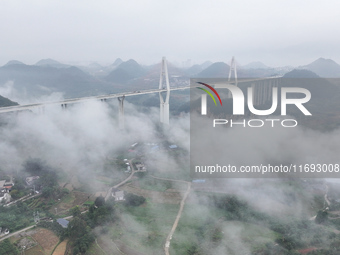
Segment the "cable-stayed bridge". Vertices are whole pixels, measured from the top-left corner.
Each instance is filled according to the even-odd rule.
[[[169,107],[170,91],[190,89],[190,86],[170,87],[168,71],[166,58],[162,57],[161,70],[159,84],[159,89],[154,89],[144,90],[103,95],[68,99],[60,101],[39,103],[30,104],[6,107],[0,107],[0,113],[5,113],[36,109],[44,109],[45,106],[52,105],[59,105],[63,108],[67,108],[67,106],[71,104],[82,103],[97,100],[105,101],[109,99],[117,98],[119,103],[119,124],[121,128],[124,128],[124,101],[125,97],[132,96],[159,93],[160,103],[160,123],[169,124]],[[272,98],[272,87],[278,87],[278,81],[280,77],[271,77],[247,79],[238,80],[237,77],[236,63],[233,57],[231,62],[227,84],[233,84],[237,86],[242,83],[251,83],[253,90],[253,101],[254,105],[259,105]],[[232,74],[234,74],[234,79],[231,79]],[[165,99],[163,96],[165,93]]]

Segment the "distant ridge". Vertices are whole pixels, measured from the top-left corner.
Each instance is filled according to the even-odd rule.
[[[320,78],[317,74],[311,71],[302,69],[295,69],[287,73],[282,77],[284,78]]]
[[[17,65],[26,65],[24,63],[17,60],[12,60],[8,62],[3,66]]]
[[[111,85],[101,81],[75,67],[59,68],[48,66],[26,65],[10,65],[6,66],[0,67],[0,84],[4,84],[9,81],[14,81],[13,87],[19,91],[27,91],[28,96],[38,96],[48,94],[55,92],[60,92],[64,93],[65,98],[93,95],[97,95],[104,92],[112,92],[112,87]]]
[[[216,62],[211,65],[207,68],[195,75],[195,77],[200,78],[227,78],[229,75],[230,66],[227,64],[223,62]],[[265,68],[247,69],[239,67],[237,67],[237,72],[238,78],[242,78],[261,77],[268,77],[270,76],[277,75],[277,71],[275,69],[271,68]]]
[[[303,68],[312,71],[321,77],[333,78],[340,77],[340,65],[331,59],[320,58],[311,63],[302,67]]]
[[[138,78],[142,76],[146,73],[146,70],[134,60],[130,59],[129,61],[123,62],[115,69],[108,74],[105,79],[106,81],[120,83],[125,83],[133,79]]]
[[[100,66],[100,64],[96,62],[93,62],[89,64],[88,67],[93,68],[97,68],[98,69],[103,68],[101,64]]]
[[[55,60],[51,59],[43,59],[39,61],[34,65],[39,66],[48,66],[58,68],[62,68],[71,67],[68,65],[66,65],[59,62]]]
[[[121,58],[117,58],[112,65],[113,66],[118,66],[122,63],[124,62]]]
[[[229,73],[229,65],[223,62],[218,62],[211,64],[211,65],[199,73],[198,72],[197,77],[212,78],[219,78],[228,77]]]
[[[266,69],[270,68],[261,62],[259,61],[255,61],[257,62],[252,62],[246,65],[242,66],[242,68],[249,69]]]
[[[318,103],[317,111],[319,111],[323,106],[332,102],[332,98],[340,96],[340,91],[338,87],[330,82],[328,79],[320,77],[312,71],[301,69],[294,69],[283,76],[282,82],[281,86],[288,87],[292,86],[294,87],[299,86],[297,87],[305,88],[309,90],[312,96],[311,102]],[[321,98],[327,99],[327,103],[319,101],[317,100]],[[338,103],[338,98],[334,101]]]
[[[202,70],[207,68],[214,63],[210,61],[206,61],[200,65],[202,69]]]
[[[194,65],[184,71],[189,75],[196,75],[202,71],[203,69],[201,65],[195,64],[197,65]]]

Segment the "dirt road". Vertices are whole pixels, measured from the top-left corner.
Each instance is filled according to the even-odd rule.
[[[181,216],[184,208],[185,202],[190,192],[191,186],[191,182],[189,182],[182,180],[177,180],[164,178],[156,177],[151,175],[151,177],[155,179],[171,181],[178,182],[186,183],[188,185],[185,193],[182,200],[181,201],[179,210],[173,225],[170,232],[167,237],[166,240],[165,244],[164,249],[166,255],[170,255],[169,251],[170,247],[170,243],[173,235],[176,229]]]
[[[128,161],[130,165],[131,169],[131,174],[124,180],[118,184],[109,189],[105,197],[105,201],[106,200],[110,197],[112,193],[112,189],[115,188],[117,188],[121,186],[130,180],[136,172],[140,172],[139,171],[135,171],[133,166],[132,161],[134,159],[132,159]]]

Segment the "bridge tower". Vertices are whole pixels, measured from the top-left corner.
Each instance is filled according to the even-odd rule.
[[[234,57],[233,55],[231,62],[229,72],[228,81],[231,81],[232,71],[234,72],[235,87],[236,85],[237,87],[237,73],[236,62]]]
[[[232,77],[232,73],[234,73],[234,84],[236,87],[238,83],[237,78],[237,73],[236,62],[234,56],[233,56],[231,60],[229,72],[228,78],[228,82],[230,82]],[[228,91],[227,99],[228,98],[232,98],[232,96],[231,91]]]
[[[169,105],[170,89],[168,71],[167,66],[167,62],[165,57],[162,58],[159,86],[160,91],[161,90],[166,90],[166,95],[164,100],[162,93],[163,92],[159,92],[160,102],[160,122],[169,125]],[[166,82],[165,83],[165,84],[162,83]]]

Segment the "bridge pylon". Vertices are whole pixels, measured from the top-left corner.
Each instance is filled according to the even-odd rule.
[[[163,92],[159,92],[160,102],[160,122],[169,125],[169,106],[170,88],[169,79],[167,66],[167,62],[165,57],[162,58],[161,69],[159,85],[159,89],[166,89],[166,95],[164,100],[162,93]],[[166,82],[165,83],[165,84],[162,83]]]
[[[117,98],[119,103],[119,117],[118,119],[119,123],[119,127],[120,129],[124,129],[125,128],[124,111],[124,102],[125,96],[122,96]]]
[[[234,73],[235,86],[237,86],[237,73],[236,62],[234,57],[233,55],[231,62],[229,72],[228,81],[231,81],[232,73],[233,71]]]

